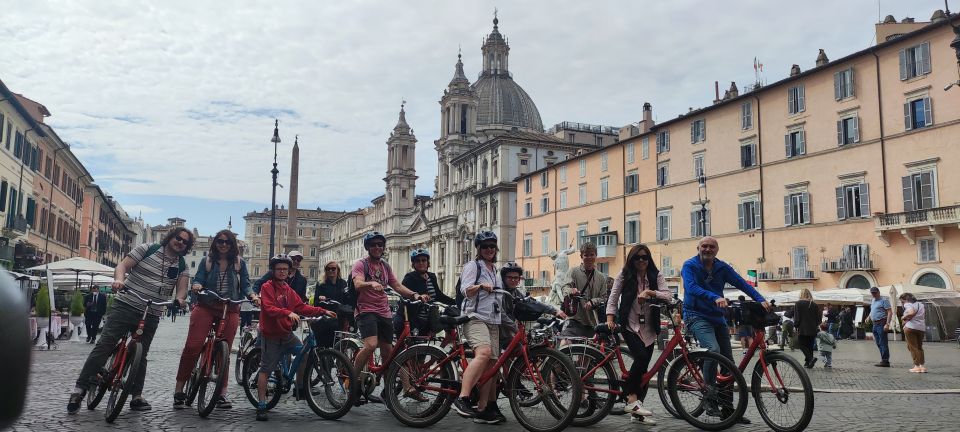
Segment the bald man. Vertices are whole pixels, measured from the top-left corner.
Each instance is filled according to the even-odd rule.
[[[724,309],[729,305],[723,291],[725,285],[730,284],[749,296],[754,300],[763,304],[765,308],[770,309],[769,303],[728,264],[716,258],[719,248],[717,240],[707,235],[699,241],[697,246],[698,254],[684,262],[681,272],[684,285],[684,304],[683,309],[686,328],[695,335],[701,347],[722,355],[733,361],[730,335],[724,315]],[[716,400],[707,400],[706,415],[726,418],[730,413],[720,409]],[[708,382],[715,382],[715,370],[706,374]],[[750,419],[742,418],[738,421],[743,424],[750,424]]]

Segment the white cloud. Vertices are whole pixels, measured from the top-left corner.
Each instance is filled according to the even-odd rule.
[[[135,217],[140,214],[147,215],[155,214],[159,213],[163,211],[163,209],[141,204],[121,204],[122,208],[132,217]]]

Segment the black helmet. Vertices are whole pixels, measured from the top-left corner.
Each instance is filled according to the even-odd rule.
[[[479,248],[482,242],[486,241],[490,241],[497,242],[497,237],[495,233],[491,231],[481,231],[476,234],[474,241],[475,248]]]
[[[272,257],[269,261],[269,267],[272,271],[277,263],[287,263],[290,268],[294,267],[293,266],[293,261],[288,255],[284,254],[279,254]]]
[[[418,249],[411,251],[410,255],[411,261],[417,258],[418,257],[423,256],[429,259],[430,257],[428,250],[422,248],[418,248]]]
[[[384,235],[377,231],[371,231],[364,235],[363,240],[363,244],[365,249],[369,249],[369,243],[373,240],[378,238],[384,242],[385,245],[386,239]]]
[[[505,277],[509,273],[519,273],[522,277],[523,273],[523,268],[519,266],[516,262],[510,261],[502,266],[500,273],[501,277]]]

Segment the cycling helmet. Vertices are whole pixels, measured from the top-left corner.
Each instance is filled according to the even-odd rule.
[[[365,249],[369,249],[369,243],[374,240],[378,238],[384,242],[385,245],[386,239],[384,235],[377,231],[371,231],[364,235],[363,240],[363,244]]]
[[[505,277],[509,273],[517,273],[523,276],[523,268],[519,266],[516,262],[511,261],[504,264],[500,271],[501,277]]]
[[[479,248],[482,242],[487,241],[491,241],[496,242],[497,238],[496,234],[491,231],[481,231],[476,234],[474,241],[475,248]]]
[[[413,260],[420,256],[425,256],[428,260],[430,257],[428,250],[420,248],[417,249],[412,251],[411,250],[410,256],[411,260]]]
[[[272,257],[269,261],[269,267],[272,271],[277,263],[287,263],[290,268],[294,267],[293,266],[293,261],[288,255],[284,254],[279,254]]]

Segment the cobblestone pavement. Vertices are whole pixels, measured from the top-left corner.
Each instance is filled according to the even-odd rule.
[[[65,407],[69,392],[92,344],[61,342],[58,351],[35,351],[27,404],[22,417],[13,427],[13,431],[51,431],[130,430],[158,431],[181,430],[233,431],[309,429],[382,431],[405,428],[381,405],[370,404],[355,408],[340,421],[322,421],[302,402],[296,402],[287,396],[270,414],[270,421],[265,423],[254,421],[254,411],[244,397],[242,389],[231,380],[231,398],[235,408],[215,411],[208,419],[200,419],[193,409],[174,411],[172,405],[173,381],[188,322],[187,316],[174,323],[163,321],[150,354],[150,363],[144,395],[153,406],[153,411],[138,413],[125,410],[112,426],[104,421],[102,407],[95,411],[82,410],[76,415],[67,415]],[[817,390],[815,416],[807,430],[816,431],[847,429],[852,425],[872,424],[881,419],[886,429],[913,431],[955,430],[960,393],[946,391],[936,394],[916,394],[917,391],[933,389],[960,389],[960,352],[954,343],[927,344],[929,374],[908,373],[909,356],[902,342],[892,342],[893,368],[883,369],[872,366],[878,357],[875,345],[868,341],[842,341],[834,359],[834,370],[814,369],[810,375]],[[678,431],[692,429],[685,421],[670,418],[662,408],[654,390],[647,398],[647,406],[657,413],[658,426],[650,427],[630,423],[627,416],[611,416],[590,429],[610,431]],[[498,427],[473,424],[452,413],[430,429],[473,431],[488,430],[523,431],[501,401],[509,423]],[[768,431],[751,402],[746,416],[754,421],[751,426],[734,426],[735,431]]]

